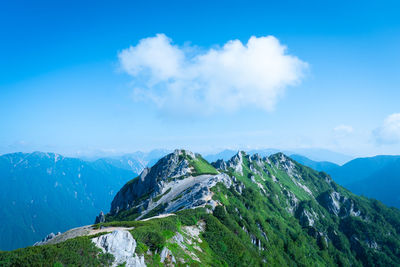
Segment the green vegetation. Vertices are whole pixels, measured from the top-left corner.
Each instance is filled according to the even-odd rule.
[[[140,216],[140,212],[138,208],[130,208],[132,209],[124,210],[114,215],[107,214],[105,217],[105,220],[106,222],[119,221],[134,220]]]
[[[108,266],[113,262],[114,258],[111,254],[102,253],[100,249],[95,246],[91,241],[89,237],[79,237],[54,245],[49,245],[29,247],[8,252],[0,252],[0,266],[28,266],[26,267],[35,266]]]
[[[144,216],[143,217],[142,219],[150,218],[158,215],[164,212],[164,211],[167,206],[167,205],[165,202],[164,204],[160,204],[154,208]]]
[[[160,219],[155,219],[147,221],[141,221],[136,223],[134,228],[131,232],[133,237],[139,242],[146,246],[152,251],[158,250],[159,252],[165,245],[167,239],[172,237],[178,230],[179,226],[179,220],[176,215]]]
[[[194,167],[195,173],[194,175],[211,174],[213,175],[218,174],[218,171],[201,156],[202,155],[197,154],[196,157],[197,158],[192,158],[192,157],[186,154],[184,156],[189,162],[190,166]]]

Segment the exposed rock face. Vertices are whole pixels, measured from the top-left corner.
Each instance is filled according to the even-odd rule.
[[[95,224],[100,223],[106,222],[105,221],[105,216],[102,210],[98,216],[96,216],[95,223]]]
[[[160,262],[163,263],[171,263],[175,264],[176,262],[175,257],[173,256],[171,251],[166,247],[164,247],[161,252],[160,257],[161,258]]]
[[[263,165],[263,158],[257,153],[255,154],[250,157],[252,162],[256,163],[259,167],[262,167]]]
[[[340,203],[341,197],[339,193],[337,192],[333,192],[329,195],[328,200],[328,209],[335,214],[338,215],[338,214],[340,210]]]
[[[304,227],[310,226],[314,226],[315,221],[318,219],[318,215],[315,212],[302,209],[299,213],[298,217],[300,224]]]
[[[52,244],[57,244],[76,237],[81,236],[88,236],[98,234],[102,232],[110,232],[116,230],[130,230],[133,228],[131,227],[113,227],[115,226],[107,227],[101,227],[100,229],[96,229],[91,225],[85,225],[87,226],[83,226],[71,229],[63,233],[58,232],[57,234],[53,234],[47,235],[51,237],[51,238],[46,237],[42,241],[38,242],[35,243],[34,246],[38,246]]]
[[[204,232],[206,226],[204,221],[199,221],[196,225],[192,226],[182,226],[183,235],[180,233],[176,233],[170,240],[171,242],[176,244],[183,249],[186,254],[192,258],[192,260],[200,262],[199,258],[193,251],[188,248],[188,244],[198,251],[203,252],[199,245],[199,244],[203,242],[200,237],[200,233]],[[170,258],[170,262],[174,262],[175,258],[171,254]],[[179,258],[178,259],[181,263],[183,259]],[[163,253],[161,253],[161,257],[163,260],[162,256]],[[166,251],[166,255],[167,253],[170,251]],[[164,248],[163,251],[164,253]]]
[[[281,191],[283,192],[283,193],[286,197],[287,209],[289,213],[293,214],[296,209],[298,206],[299,201],[294,193],[285,189]]]
[[[162,191],[171,190],[156,202],[151,201],[147,209],[148,211],[160,205],[166,205],[165,208],[164,213],[170,213],[185,208],[193,208],[208,205],[212,206],[214,208],[217,204],[212,198],[212,193],[210,189],[220,182],[224,184],[229,188],[231,184],[231,181],[228,175],[224,174],[220,174],[216,175],[202,175],[194,177],[189,177],[184,179],[171,182],[166,184],[167,189]],[[145,210],[143,214],[148,213]]]
[[[212,163],[212,167],[213,166],[217,169],[224,170],[222,171],[227,171],[227,167],[228,169],[226,162],[222,159],[221,159],[217,160],[218,161]]]
[[[144,256],[137,256],[135,253],[136,246],[136,242],[128,231],[115,230],[111,233],[97,237],[92,239],[92,242],[104,252],[109,253],[113,255],[115,259],[112,266],[117,266],[124,263],[128,267],[137,267],[146,266],[144,262]]]
[[[243,152],[240,151],[227,162],[228,167],[232,168],[238,173],[241,175],[243,175]]]
[[[377,250],[380,248],[378,244],[377,245],[376,241],[367,239],[366,241],[365,239],[365,242],[369,248]]]
[[[245,187],[245,185],[234,176],[232,176],[231,179],[233,183],[234,189],[240,194],[242,194],[242,192]]]
[[[353,200],[346,197],[337,192],[333,191],[331,192],[325,192],[321,194],[318,198],[319,202],[323,206],[329,211],[337,216],[342,217],[352,216],[356,216],[356,217],[360,216],[362,217],[361,211],[356,207]]]
[[[174,152],[161,159],[151,168],[145,168],[138,178],[128,183],[118,192],[111,205],[111,214],[115,214],[120,210],[127,209],[131,207],[135,200],[147,193],[160,193],[167,178],[175,178],[191,174],[193,172],[189,167],[189,162],[185,159],[182,160],[181,157],[184,153],[188,154],[193,158],[197,158],[193,153],[181,150],[175,150]]]
[[[59,232],[55,234],[53,233],[48,234],[45,238],[40,241],[37,242],[33,245],[35,246],[39,246],[47,243],[51,240],[62,233]]]
[[[275,167],[280,169],[286,172],[289,176],[299,179],[301,179],[301,177],[297,172],[296,165],[294,161],[283,153],[278,153],[273,155],[269,158],[271,162]]]

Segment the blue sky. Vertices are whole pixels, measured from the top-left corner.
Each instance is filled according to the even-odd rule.
[[[0,153],[39,150],[69,154],[108,151],[119,153],[140,150],[183,147],[202,152],[208,152],[226,148],[324,148],[356,156],[400,153],[400,16],[400,4],[392,1],[300,1],[204,1],[86,1],[3,1],[0,5],[1,40],[0,51]],[[229,76],[232,72],[222,71],[218,64],[206,63],[198,67],[192,59],[213,51],[222,54],[226,43],[238,39],[246,52],[248,40],[253,36],[257,42],[268,36],[273,36],[279,43],[278,48],[288,47],[280,59],[297,59],[305,65],[294,72],[284,72],[279,87],[262,87],[271,80],[246,77],[264,66],[253,65],[250,73],[236,65],[243,88],[230,90]],[[185,55],[181,70],[187,68],[193,71],[181,71],[171,79],[183,81],[182,89],[201,84],[200,92],[214,95],[215,91],[209,84],[226,86],[226,92],[239,92],[241,97],[229,104],[224,98],[203,98],[193,106],[188,99],[194,95],[170,95],[170,80],[155,76],[154,68],[158,67],[130,56],[129,63],[140,69],[145,68],[147,72],[121,67],[121,53],[131,47],[137,51],[141,40],[156,40],[156,33],[165,36],[166,45]],[[260,95],[251,88],[253,84],[270,93]],[[208,73],[192,74],[205,66],[212,69]],[[152,100],[151,96],[160,94],[164,105]],[[147,97],[139,97],[136,91],[138,84]],[[293,73],[298,79],[294,82],[285,77]],[[154,51],[143,45],[144,51]],[[278,90],[278,97],[270,96]],[[166,64],[171,56],[161,61]],[[155,79],[158,85],[150,86]],[[273,104],[263,104],[271,100]]]

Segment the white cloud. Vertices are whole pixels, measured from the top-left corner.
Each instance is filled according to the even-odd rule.
[[[337,138],[338,137],[344,137],[349,135],[354,132],[354,130],[352,126],[346,125],[340,125],[336,127],[333,130]]]
[[[134,95],[137,100],[149,100],[155,103],[157,107],[165,111],[209,114],[214,112],[236,110],[242,107],[251,106],[269,111],[273,109],[278,99],[284,92],[287,87],[298,84],[308,64],[294,56],[287,54],[287,49],[274,36],[258,37],[251,37],[245,45],[238,40],[228,41],[224,46],[210,49],[202,52],[192,47],[182,48],[172,44],[172,40],[163,34],[158,34],[154,37],[142,39],[136,46],[132,46],[120,52],[118,56],[122,70],[134,77]]]
[[[374,130],[373,133],[374,136],[376,141],[381,144],[389,144],[400,143],[400,113],[394,113],[385,118],[385,119],[382,126]]]

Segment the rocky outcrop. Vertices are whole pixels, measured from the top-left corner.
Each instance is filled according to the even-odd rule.
[[[282,192],[286,198],[286,200],[287,208],[286,208],[289,213],[294,214],[294,212],[298,206],[299,202],[298,198],[296,196],[293,192],[289,191],[290,190],[283,189]]]
[[[278,153],[269,157],[269,158],[271,162],[275,167],[280,169],[284,171],[290,176],[298,178],[300,178],[300,175],[297,174],[296,167],[296,163],[290,158],[284,154],[282,153]]]
[[[227,165],[229,168],[233,168],[235,172],[240,173],[238,174],[243,175],[243,156],[244,152],[240,151],[236,154],[236,155],[231,158],[227,163]]]
[[[231,177],[232,180],[234,189],[240,194],[242,194],[243,190],[245,189],[245,185],[234,176]]]
[[[151,200],[146,208],[142,212],[141,216],[137,217],[140,219],[152,210],[163,205],[162,213],[171,213],[179,210],[200,207],[205,207],[207,204],[213,208],[219,204],[211,198],[213,194],[211,190],[217,183],[221,183],[229,188],[232,182],[230,178],[227,174],[221,173],[223,174],[211,175],[206,174],[198,176],[190,176],[184,179],[172,181],[164,184],[165,188],[161,191],[165,192],[162,197],[156,201]]]
[[[303,227],[314,226],[315,222],[318,218],[318,216],[315,212],[311,210],[311,211],[304,209],[302,209],[299,213],[298,218],[300,223]]]
[[[358,217],[359,216],[363,217],[361,212],[355,204],[354,200],[342,195],[339,193],[335,191],[329,191],[322,193],[318,198],[318,200],[322,206],[326,208],[329,212],[335,215],[341,217],[354,216]]]
[[[51,234],[49,235],[41,241],[34,244],[34,246],[38,246],[52,244],[57,244],[65,241],[71,239],[81,236],[87,236],[96,235],[104,232],[110,232],[116,230],[131,230],[134,228],[130,227],[113,227],[115,226],[107,227],[101,227],[98,229],[96,228],[92,225],[85,225],[87,226],[83,226],[71,229],[63,233],[58,232],[57,234]]]
[[[166,247],[164,247],[161,252],[160,257],[161,258],[160,262],[163,263],[167,264],[168,263],[175,264],[176,262],[175,257],[173,256],[171,251]]]
[[[116,230],[111,233],[97,237],[92,239],[92,242],[98,247],[105,253],[111,253],[114,257],[114,261],[112,265],[113,267],[122,264],[127,267],[139,267],[146,266],[144,260],[144,256],[139,256],[135,254],[136,242],[128,231]]]
[[[36,242],[33,246],[39,246],[45,244],[46,244],[53,239],[61,234],[60,232],[56,233],[57,234],[51,233],[47,235],[47,236],[40,241]]]
[[[211,163],[214,168],[215,166],[215,168],[220,170],[227,171],[228,169],[228,167],[226,163],[223,159],[220,159],[215,162]]]
[[[258,165],[260,167],[262,167],[264,165],[263,158],[257,153],[255,154],[250,157],[251,161]]]
[[[95,224],[100,223],[106,222],[105,221],[105,216],[102,210],[98,216],[96,216],[95,223]]]

